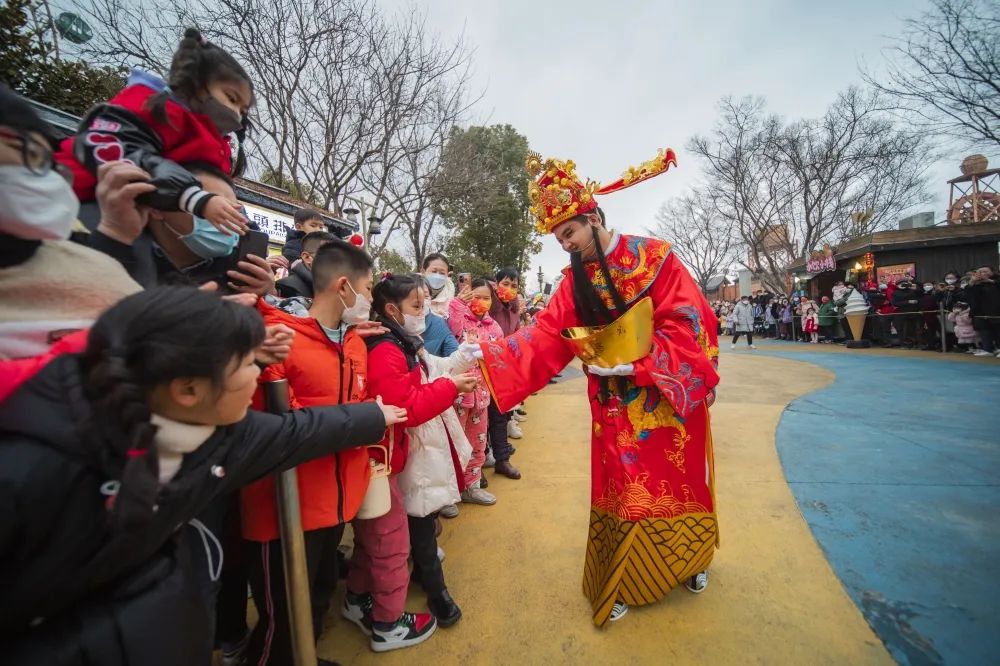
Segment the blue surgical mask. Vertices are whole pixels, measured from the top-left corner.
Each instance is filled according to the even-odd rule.
[[[428,273],[424,276],[430,288],[434,290],[439,290],[444,287],[448,278],[444,275],[436,273]]]
[[[190,234],[177,236],[185,245],[189,249],[198,256],[204,259],[212,259],[230,255],[239,243],[239,237],[234,233],[226,234],[218,229],[204,218],[193,216],[193,227]],[[172,227],[166,225],[168,229],[177,233]]]

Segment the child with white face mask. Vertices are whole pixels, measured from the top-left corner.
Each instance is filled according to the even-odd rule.
[[[434,536],[435,511],[408,519],[406,499],[401,489],[398,476],[406,467],[409,454],[410,431],[436,419],[451,408],[458,395],[475,389],[477,379],[470,373],[444,376],[429,382],[426,362],[420,358],[425,321],[423,285],[419,278],[409,275],[393,276],[386,273],[373,288],[373,313],[389,333],[368,340],[368,389],[406,409],[407,420],[393,429],[381,445],[386,447],[389,459],[380,449],[370,449],[371,456],[389,465],[390,508],[383,516],[354,521],[355,544],[342,614],[370,636],[370,646],[377,653],[416,645],[431,637],[438,624],[449,626],[461,618],[461,612],[445,588]],[[414,560],[419,566],[432,613],[412,613],[404,611],[410,575],[406,564],[411,550],[410,525],[415,529]],[[448,454],[444,471],[454,475],[454,464]],[[454,491],[456,495],[460,485],[456,478]],[[475,362],[470,352],[466,364]],[[441,506],[453,500],[445,497]]]

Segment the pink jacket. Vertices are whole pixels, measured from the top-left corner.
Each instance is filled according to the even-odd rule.
[[[466,333],[481,342],[503,339],[504,335],[500,326],[488,313],[481,319],[473,314],[469,306],[456,296],[449,304],[448,326],[460,343],[465,341]],[[490,401],[489,393],[481,370],[478,365],[471,369],[479,381],[478,386],[473,392],[460,395],[457,404],[464,408],[486,408]]]
[[[949,320],[955,324],[955,333],[960,344],[969,344],[975,342],[977,335],[974,329],[970,310],[967,309],[963,311],[953,311],[947,314]]]

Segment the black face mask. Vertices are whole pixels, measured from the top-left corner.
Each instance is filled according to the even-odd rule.
[[[229,134],[236,131],[242,127],[243,123],[242,118],[235,112],[224,105],[213,97],[210,96],[201,102],[199,112],[207,116],[216,127],[222,136]]]

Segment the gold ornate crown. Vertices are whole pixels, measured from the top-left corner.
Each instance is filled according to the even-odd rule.
[[[636,167],[631,167],[617,180],[604,186],[590,180],[583,182],[577,176],[575,163],[571,160],[548,159],[544,161],[539,153],[529,152],[525,162],[525,167],[530,177],[529,186],[530,212],[537,218],[536,227],[540,233],[550,233],[560,224],[572,218],[594,210],[597,206],[594,195],[603,195],[621,190],[665,172],[672,163],[676,167],[676,156],[671,149],[659,150],[656,157]]]

